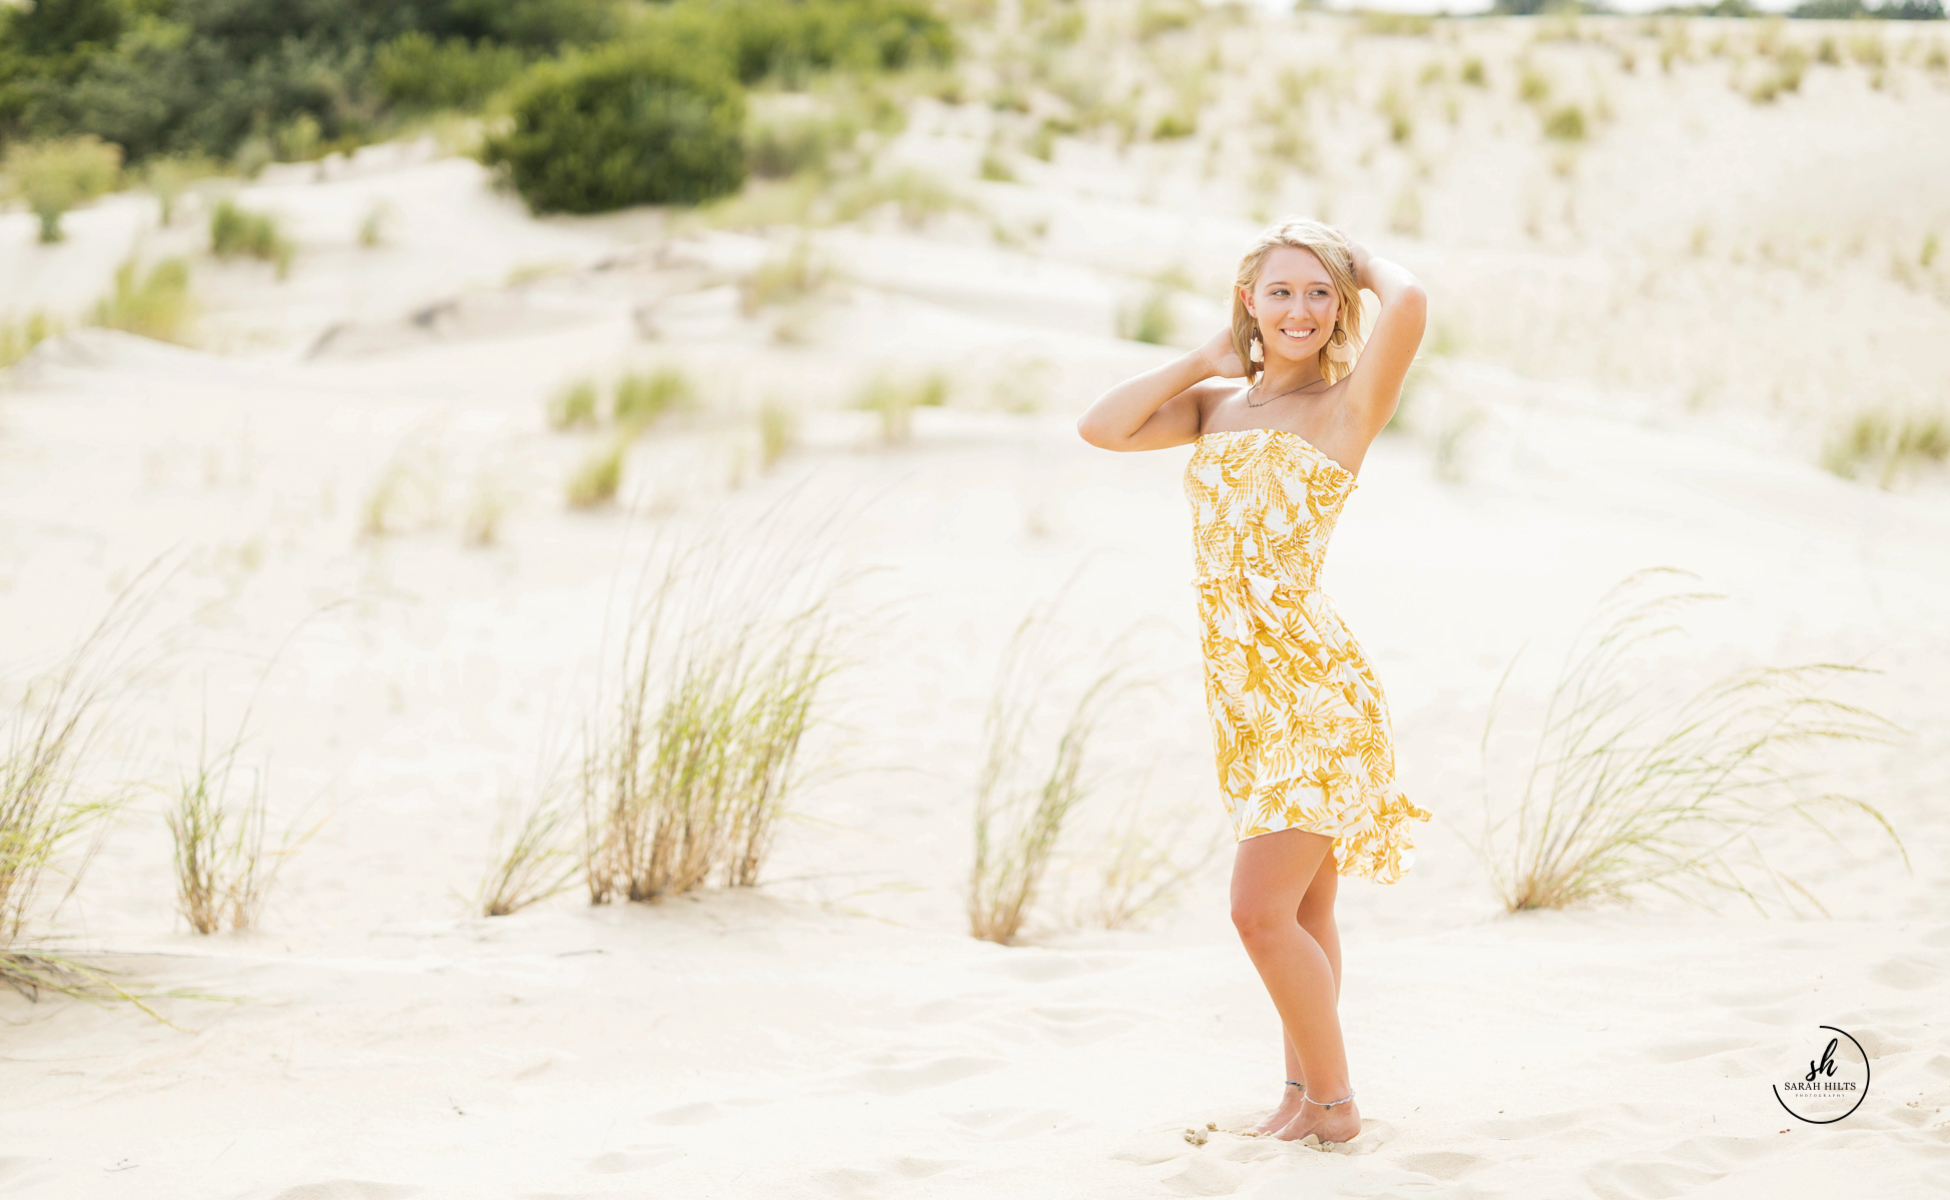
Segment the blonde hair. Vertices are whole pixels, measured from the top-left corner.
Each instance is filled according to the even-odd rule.
[[[1311,251],[1325,268],[1340,300],[1335,328],[1319,352],[1323,375],[1331,385],[1351,372],[1363,345],[1362,325],[1363,304],[1348,243],[1341,231],[1316,221],[1296,218],[1283,221],[1266,228],[1239,264],[1232,301],[1231,329],[1233,346],[1246,368],[1247,383],[1256,382],[1262,366],[1251,358],[1252,343],[1259,338],[1258,321],[1247,309],[1239,289],[1251,292],[1256,286],[1265,258],[1273,248],[1283,246]]]

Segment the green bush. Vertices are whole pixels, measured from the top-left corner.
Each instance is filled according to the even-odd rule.
[[[23,200],[39,220],[39,242],[50,243],[62,241],[61,217],[71,208],[112,190],[120,178],[121,148],[88,134],[76,138],[36,143],[18,143],[8,148],[1,170],[4,174],[8,191]]]
[[[669,43],[634,43],[537,67],[517,92],[512,130],[488,140],[483,157],[492,165],[503,166],[533,211],[591,213],[648,203],[693,203],[733,192],[744,182],[745,164],[741,134],[745,116],[743,91],[714,56],[689,53]]]
[[[416,32],[440,49],[459,41],[473,49],[465,63],[456,55],[436,56],[427,89],[404,97],[409,106],[474,86],[496,58],[493,47],[514,47],[527,54],[550,54],[564,46],[600,42],[617,34],[624,5],[614,0],[45,0],[37,4],[0,4],[0,140],[90,132],[122,146],[132,163],[157,154],[194,152],[230,159],[248,139],[261,136],[287,143],[315,137],[317,148],[334,148],[386,132],[386,85],[401,78],[378,69],[381,50]]]
[[[374,57],[373,76],[378,93],[388,102],[405,109],[424,110],[473,107],[514,80],[526,66],[523,52],[515,47],[457,37],[438,42],[424,32],[414,30],[380,47]]]
[[[928,63],[948,63],[954,56],[954,38],[948,24],[923,0],[678,0],[651,29],[660,37],[717,43],[741,81],[748,83],[773,75],[793,83],[814,70],[896,70]]]

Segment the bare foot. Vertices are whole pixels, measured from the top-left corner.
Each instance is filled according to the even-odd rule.
[[[1337,1104],[1330,1109],[1316,1102],[1306,1102],[1297,1116],[1275,1135],[1282,1140],[1298,1141],[1312,1133],[1322,1145],[1352,1141],[1361,1131],[1361,1120],[1356,1103],[1350,1099],[1347,1103]]]
[[[1301,1088],[1289,1084],[1283,1086],[1284,1095],[1279,1106],[1267,1119],[1255,1127],[1258,1134],[1272,1134],[1289,1124],[1301,1111],[1303,1099],[1303,1092]]]

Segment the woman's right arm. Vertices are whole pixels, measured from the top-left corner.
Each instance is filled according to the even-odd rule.
[[[1224,388],[1206,382],[1217,377],[1242,377],[1245,370],[1231,344],[1230,331],[1223,329],[1204,345],[1166,364],[1128,379],[1105,392],[1078,420],[1078,433],[1091,445],[1115,451],[1159,450],[1197,440],[1202,426],[1202,400],[1220,393]]]

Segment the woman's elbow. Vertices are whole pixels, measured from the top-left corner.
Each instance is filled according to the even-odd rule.
[[[1082,440],[1095,447],[1105,449],[1115,449],[1108,431],[1091,421],[1087,415],[1078,419],[1077,431]]]

